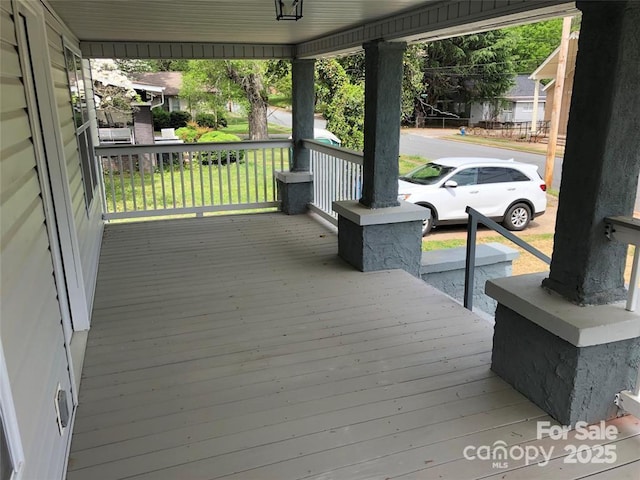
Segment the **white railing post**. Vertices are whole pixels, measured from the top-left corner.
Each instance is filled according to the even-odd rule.
[[[626,305],[626,310],[633,312],[636,310],[639,296],[640,296],[640,286],[638,286],[640,265],[640,219],[629,217],[607,217],[605,220],[605,235],[611,240],[615,240],[628,245],[635,245],[635,250],[633,260]],[[640,367],[637,373],[634,390],[626,390],[619,393],[616,397],[616,404],[622,409],[640,419]]]

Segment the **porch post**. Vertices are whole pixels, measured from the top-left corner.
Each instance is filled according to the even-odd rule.
[[[640,47],[637,26],[640,21],[640,3],[632,1],[578,1],[577,6],[583,13],[559,200],[553,256],[548,279],[537,276],[516,277],[506,282],[488,282],[486,291],[499,301],[496,317],[492,369],[561,422],[570,425],[579,420],[593,422],[614,417],[618,413],[612,399],[622,390],[633,390],[640,361],[640,315],[624,310],[624,305],[615,302],[626,297],[623,276],[627,246],[605,237],[605,216],[632,216],[640,168],[640,91],[637,87]]]
[[[362,188],[362,197],[359,202],[351,201],[334,202],[334,209],[338,214],[339,255],[360,270],[365,271],[400,268],[418,276],[421,256],[421,221],[429,214],[425,208],[398,201],[398,163],[403,69],[402,62],[406,44],[375,41],[364,44],[365,56],[365,95],[364,150]]]
[[[380,208],[397,206],[399,166],[398,162],[401,109],[401,96],[403,72],[402,60],[407,43],[391,43],[379,41],[364,44],[365,56],[365,99],[363,181],[361,204],[369,208]]]
[[[310,171],[310,151],[302,145],[302,139],[314,139],[314,73],[315,59],[294,59],[292,63],[292,126],[293,154],[290,167],[290,172],[277,172],[276,176],[281,204],[281,208],[284,213],[291,214],[304,213],[307,209],[307,205],[313,201],[312,178]]]

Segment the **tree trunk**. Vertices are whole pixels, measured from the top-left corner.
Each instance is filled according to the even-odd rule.
[[[229,79],[241,87],[245,93],[250,106],[250,110],[248,115],[249,131],[249,140],[264,140],[268,139],[267,121],[267,100],[262,83],[262,79],[259,74],[253,73],[243,76],[234,68],[232,64],[227,63],[227,72]]]

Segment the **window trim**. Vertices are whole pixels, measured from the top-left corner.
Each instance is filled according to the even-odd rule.
[[[67,74],[67,86],[72,119],[75,131],[77,150],[82,178],[86,214],[89,216],[94,204],[96,196],[100,194],[99,187],[100,181],[98,168],[95,164],[95,157],[93,153],[93,138],[90,113],[88,109],[87,94],[93,94],[92,80],[89,67],[89,80],[85,75],[85,62],[80,51],[72,45],[63,36],[63,55],[65,59],[65,70]],[[78,71],[82,77],[83,87],[85,91],[85,109],[80,105],[80,114],[82,118],[82,122],[79,126],[76,121],[76,112],[69,77],[70,73],[68,53],[74,56],[75,71],[73,72],[78,83]],[[79,138],[84,136],[84,142]],[[83,111],[86,110],[86,119]]]

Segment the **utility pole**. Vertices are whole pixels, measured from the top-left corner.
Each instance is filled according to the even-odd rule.
[[[572,17],[565,17],[563,20],[562,34],[558,57],[558,64],[556,73],[554,93],[551,117],[551,121],[545,167],[545,181],[547,188],[551,188],[555,161],[560,116],[563,97],[564,84],[569,43],[570,30]]]

